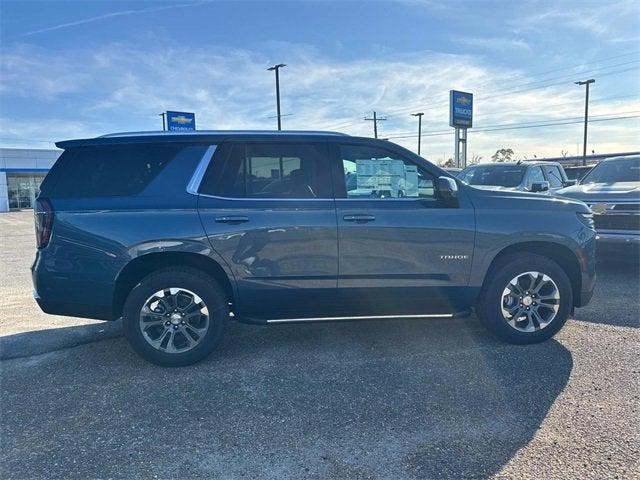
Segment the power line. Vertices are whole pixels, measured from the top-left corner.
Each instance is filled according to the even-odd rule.
[[[583,118],[577,120],[562,122],[538,124],[520,125],[515,124],[515,125],[496,128],[484,128],[474,129],[474,133],[522,129],[566,125],[579,123],[583,123]],[[640,115],[632,115],[630,116],[623,116],[604,118],[590,118],[588,123],[640,118]],[[438,132],[432,132],[422,133],[422,137],[429,136],[434,136],[451,135],[451,131],[442,131]],[[418,136],[414,134],[415,135],[392,136],[386,137],[389,139],[397,139],[414,138]]]
[[[516,84],[516,88],[487,96],[483,96],[477,101],[483,101],[519,93],[560,85],[570,81],[578,74],[590,75],[604,69],[613,68],[640,62],[640,60],[634,60],[632,61],[598,67],[584,72],[568,73],[559,77],[555,77],[531,82],[527,82],[520,84]],[[418,106],[417,104],[409,108],[387,109],[387,118],[402,114],[405,114],[418,109],[431,108],[435,108],[448,105],[448,100],[435,103],[429,103]],[[320,128],[329,128],[338,129],[357,124],[357,122],[353,121],[330,125],[326,125]],[[635,66],[630,68],[615,71],[598,73],[599,77],[618,74],[634,70],[639,67]],[[562,78],[562,81],[545,84],[523,89],[519,88],[529,85],[533,85],[537,83],[545,82]],[[608,58],[613,59],[638,53],[636,52],[630,52],[628,53]],[[486,82],[482,84],[475,87],[477,88],[490,83]],[[587,62],[591,64],[597,62]]]
[[[474,128],[474,131],[478,131],[481,129],[518,125],[541,124],[558,122],[559,121],[583,119],[585,117],[561,117],[549,119],[539,119],[523,120],[519,122],[508,123],[490,124],[478,128]],[[599,118],[632,114],[640,113],[640,110],[632,110],[630,111],[605,113],[589,116],[593,118]],[[390,133],[396,138],[400,135],[404,136],[405,135],[409,138],[416,135],[411,131],[403,132],[394,132]],[[452,130],[444,130],[441,132],[449,132]]]
[[[563,80],[528,88],[518,88],[511,90],[507,90],[500,93],[489,95],[484,95],[478,98],[478,103],[491,99],[499,98],[509,96],[518,93],[522,93],[531,91],[565,84],[571,81],[575,78],[575,74],[563,76]],[[631,71],[637,69],[638,67],[624,69],[610,72],[598,73],[598,77],[601,77]],[[413,107],[409,109],[403,109],[402,111],[387,116],[390,117],[403,113],[413,111]],[[431,109],[437,106],[448,106],[448,100],[443,102],[440,102],[436,105],[431,105]],[[538,82],[532,82],[529,84],[540,83]],[[592,75],[591,71],[588,75]],[[526,83],[521,86],[527,85]]]

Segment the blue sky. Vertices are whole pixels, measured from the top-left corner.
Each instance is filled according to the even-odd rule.
[[[497,148],[512,147],[520,156],[574,154],[582,143],[582,124],[576,123],[583,114],[584,90],[572,81],[594,77],[590,110],[597,122],[590,124],[590,150],[608,152],[640,149],[640,8],[637,1],[595,2],[554,1],[526,2],[445,1],[345,2],[92,1],[16,2],[3,0],[0,4],[0,145],[48,148],[58,139],[98,135],[115,131],[156,129],[162,124],[158,113],[165,110],[196,111],[198,128],[274,128],[274,75],[265,68],[274,63],[287,63],[280,76],[285,129],[330,129],[371,136],[372,125],[362,119],[374,109],[388,119],[380,124],[380,135],[415,150],[417,125],[410,113],[423,110],[423,155],[438,162],[452,155],[453,133],[448,126],[447,99],[450,88],[474,92],[476,102],[474,127],[469,134],[469,152],[487,159]],[[502,129],[546,122],[566,125]]]

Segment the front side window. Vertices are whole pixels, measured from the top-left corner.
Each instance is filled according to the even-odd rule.
[[[544,169],[551,188],[562,187],[563,183],[563,178],[561,173],[558,167],[554,165],[544,165]]]
[[[387,199],[411,197],[416,198],[435,198],[435,193],[433,176],[414,163],[392,152],[374,147],[350,145],[344,145],[340,148],[347,198],[370,198]]]
[[[328,160],[326,154],[326,146],[321,144],[256,144],[235,144],[228,150],[226,159],[216,156],[213,167],[206,175],[200,192],[230,198],[295,198],[300,199],[331,198],[332,194]],[[222,153],[228,149],[221,149]]]

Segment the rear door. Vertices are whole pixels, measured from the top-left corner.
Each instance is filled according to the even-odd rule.
[[[340,300],[345,309],[365,315],[451,313],[467,302],[469,293],[467,286],[473,252],[475,225],[474,210],[466,198],[461,198],[458,205],[450,205],[438,199],[434,188],[437,171],[430,171],[427,163],[417,157],[412,159],[396,150],[364,143],[345,143],[335,146],[336,170],[336,210],[338,225],[339,263],[338,287]]]
[[[214,250],[223,257],[235,276],[239,298],[237,309],[241,315],[265,319],[310,316],[335,304],[338,262],[337,245],[337,227],[326,143],[299,143],[262,141],[229,143],[220,146],[204,178],[199,191],[199,211],[206,232]]]

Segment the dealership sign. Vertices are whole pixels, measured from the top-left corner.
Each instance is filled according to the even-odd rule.
[[[473,94],[459,91],[451,90],[450,93],[450,126],[458,128],[472,128],[473,101]]]
[[[195,113],[182,112],[166,111],[167,123],[167,129],[170,131],[190,131],[196,129],[195,122]]]

